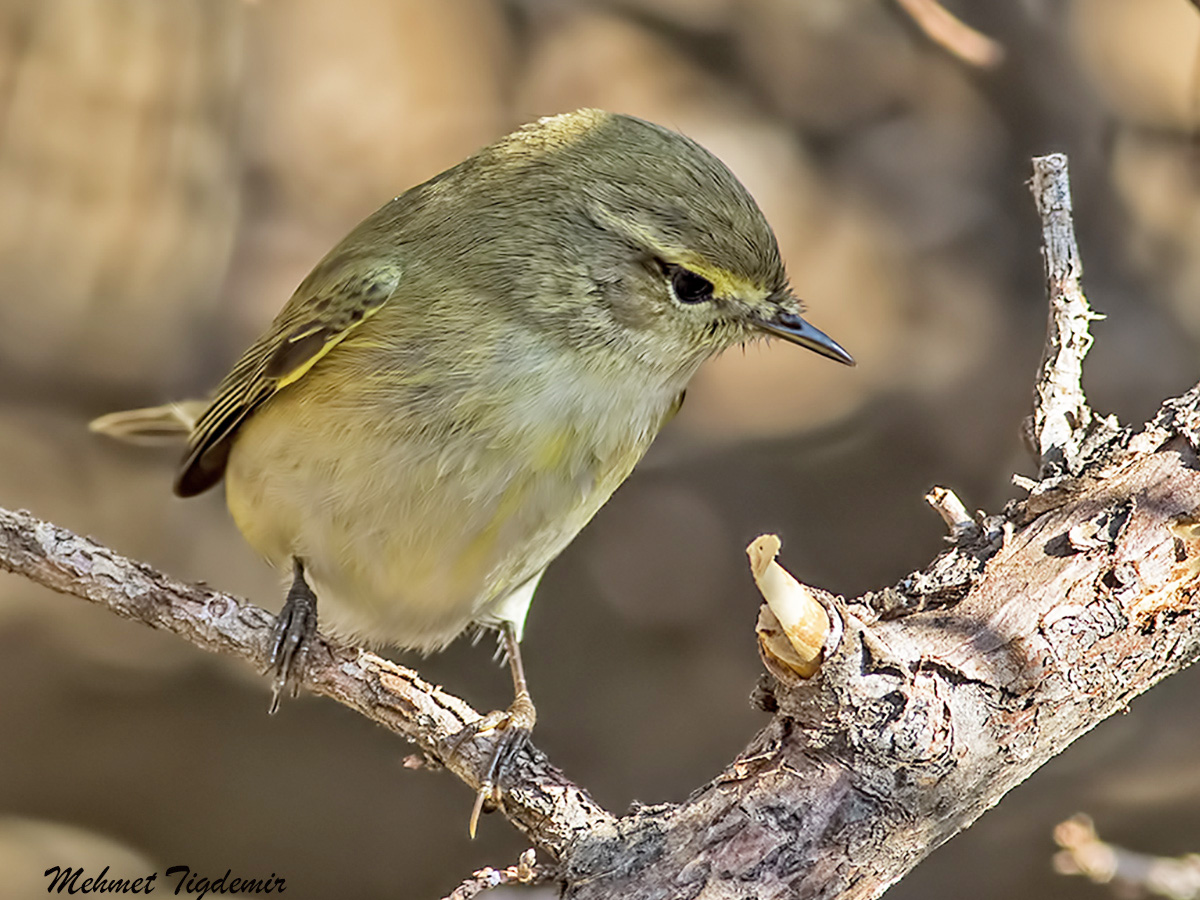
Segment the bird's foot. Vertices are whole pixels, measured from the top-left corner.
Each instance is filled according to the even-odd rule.
[[[479,818],[488,803],[495,804],[499,799],[499,787],[516,756],[529,744],[530,736],[536,720],[536,710],[528,692],[520,692],[507,710],[491,712],[463,728],[452,740],[451,754],[457,753],[463,742],[495,731],[494,745],[469,820],[469,834],[474,839]]]
[[[269,711],[272,715],[278,710],[280,698],[285,691],[292,697],[297,695],[300,679],[307,661],[309,646],[317,631],[317,597],[304,579],[302,563],[297,558],[293,583],[288,593],[283,607],[275,620],[272,633],[272,649],[268,671],[273,675],[273,693]]]

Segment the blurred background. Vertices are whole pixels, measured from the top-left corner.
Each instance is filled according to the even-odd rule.
[[[1195,135],[1200,116],[1200,16],[1188,0],[945,0],[947,9],[994,41],[971,63],[942,44],[893,0],[0,0],[0,506],[27,509],[169,571],[279,607],[280,581],[240,540],[217,491],[186,503],[170,496],[175,451],[120,446],[87,433],[87,420],[107,411],[203,394],[220,378],[331,244],[381,203],[531,118],[589,105],[635,114],[687,132],[722,157],[761,201],[811,319],[858,357],[852,370],[784,345],[729,352],[701,373],[683,410],[627,484],[550,570],[530,615],[524,654],[539,712],[536,744],[609,809],[681,798],[719,771],[767,719],[747,702],[760,671],[753,633],[758,604],[742,548],[761,531],[782,534],[782,561],[802,579],[848,595],[891,584],[941,550],[943,526],[921,498],[933,483],[951,485],[972,509],[1001,510],[1014,472],[1032,469],[1018,438],[1045,332],[1039,225],[1026,186],[1032,154],[1069,152],[1088,296],[1104,314],[1084,379],[1094,406],[1137,424],[1197,380],[1200,339],[1200,182]],[[0,895],[42,896],[52,864],[135,874],[182,863],[210,875],[285,876],[290,897],[439,898],[480,865],[510,865],[527,844],[500,816],[485,817],[478,841],[465,835],[472,795],[449,775],[403,770],[407,745],[332,702],[301,697],[269,719],[267,682],[245,667],[4,575],[0,597]],[[1173,678],[1070,749],[894,888],[890,898],[1101,897],[1104,889],[1052,874],[1052,825],[1083,809],[1108,840],[1161,854],[1200,851],[1200,670]],[[509,702],[508,679],[485,644],[460,642],[436,658],[396,657],[486,710]],[[947,38],[969,56],[970,35]]]

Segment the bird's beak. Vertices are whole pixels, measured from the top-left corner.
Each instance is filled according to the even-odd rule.
[[[857,364],[852,356],[834,340],[796,314],[782,310],[770,318],[757,318],[754,323],[765,332],[816,352],[829,358],[850,366]]]

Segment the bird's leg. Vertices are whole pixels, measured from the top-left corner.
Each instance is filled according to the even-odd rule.
[[[469,824],[469,834],[474,837],[479,816],[486,801],[494,799],[498,786],[516,755],[527,745],[536,720],[536,710],[528,690],[515,624],[505,621],[501,626],[504,649],[510,666],[514,689],[514,700],[506,711],[489,714],[472,728],[473,734],[493,730],[498,732],[494,748],[473,808]]]
[[[286,597],[285,602],[273,625],[271,654],[269,670],[273,675],[273,694],[269,711],[272,715],[277,711],[281,695],[286,689],[293,698],[298,690],[298,681],[307,657],[309,643],[317,629],[317,597],[305,580],[303,561],[295,556],[293,582]]]

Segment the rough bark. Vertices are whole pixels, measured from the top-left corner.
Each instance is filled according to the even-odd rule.
[[[851,601],[824,595],[834,626],[823,664],[812,680],[765,674],[757,696],[772,720],[726,770],[682,803],[638,808],[620,819],[604,811],[533,749],[522,757],[502,794],[501,809],[539,848],[556,859],[564,895],[573,898],[875,898],[937,846],[961,830],[1070,742],[1200,654],[1200,616],[1196,596],[1200,563],[1200,464],[1200,386],[1164,404],[1156,418],[1136,433],[1092,413],[1079,386],[1080,363],[1090,341],[1066,186],[1065,158],[1036,160],[1034,186],[1045,227],[1051,330],[1035,400],[1031,443],[1039,452],[1040,481],[1024,480],[1030,496],[1000,514],[965,523],[954,514],[952,547],[898,585]],[[270,615],[242,600],[178,582],[27,514],[0,512],[0,568],[4,568],[265,668]],[[479,716],[467,704],[373,654],[326,640],[315,655],[303,687],[341,701],[414,742],[476,788],[490,738],[465,742],[457,755],[447,753],[449,737]]]
[[[724,773],[677,808],[645,810],[619,822],[617,838],[585,840],[570,848],[569,897],[875,897],[937,846],[964,828],[1069,743],[1162,678],[1194,661],[1200,651],[1200,623],[1194,598],[1198,542],[1178,538],[1171,528],[1200,505],[1195,430],[1189,438],[1174,436],[1150,454],[1121,454],[1064,503],[1007,538],[950,553],[955,556],[990,555],[965,596],[951,608],[923,611],[889,621],[853,615],[863,607],[838,605],[846,633],[813,682],[768,690],[778,708],[773,721]],[[1191,393],[1185,409],[1195,417],[1199,392]],[[586,873],[617,868],[599,880]]]

